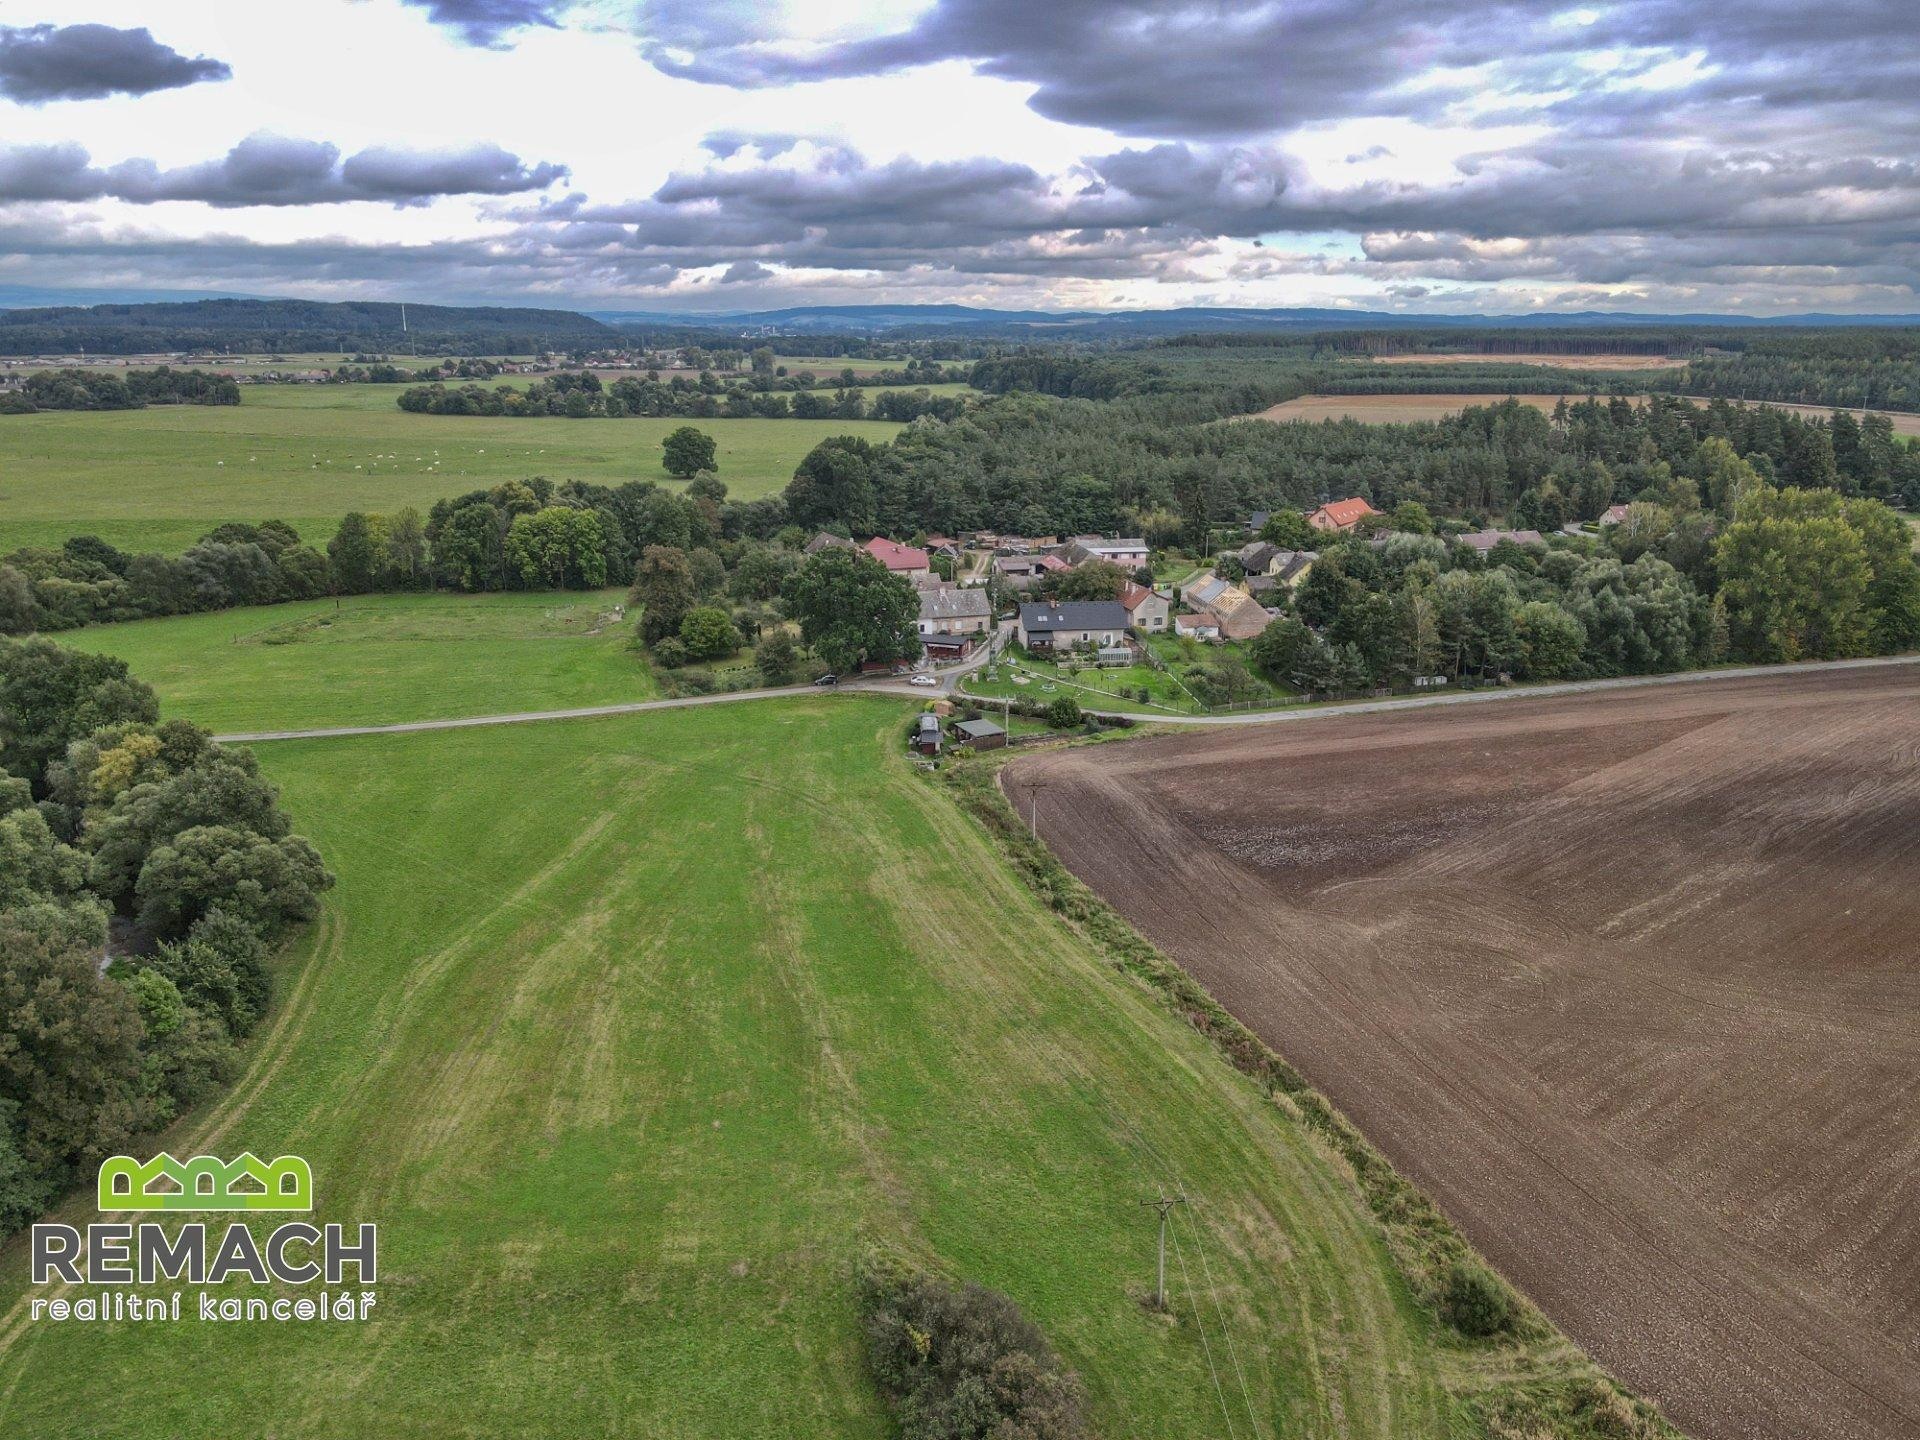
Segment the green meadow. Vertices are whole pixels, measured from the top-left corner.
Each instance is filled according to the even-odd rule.
[[[58,637],[73,648],[118,656],[162,695],[169,715],[187,718],[218,732],[384,723],[637,701],[659,695],[653,673],[631,644],[634,632],[622,589],[597,592],[372,595],[256,607],[87,628]]]
[[[861,1361],[852,1279],[857,1258],[877,1247],[1007,1291],[1041,1324],[1084,1379],[1100,1435],[1452,1437],[1478,1396],[1522,1372],[1545,1378],[1586,1368],[1559,1343],[1474,1349],[1448,1339],[1411,1302],[1351,1178],[1310,1132],[1035,899],[976,825],[902,756],[906,705],[840,696],[494,729],[262,745],[262,762],[339,877],[321,919],[284,957],[276,1006],[229,1095],[164,1138],[175,1152],[300,1153],[314,1166],[318,1222],[378,1222],[383,1250],[377,1313],[366,1324],[32,1323],[22,1245],[0,1252],[0,1405],[11,1433],[48,1437],[599,1435],[883,1437],[891,1430]],[[1153,1275],[1154,1223],[1138,1202],[1165,1186],[1187,1192],[1170,1232],[1170,1319],[1142,1306]]]
[[[880,442],[901,428],[889,422],[716,419],[525,420],[409,415],[394,404],[402,386],[244,386],[239,407],[172,406],[120,412],[53,412],[0,418],[0,553],[28,544],[57,544],[75,533],[93,533],[125,549],[178,552],[219,522],[276,518],[289,520],[309,542],[323,546],[347,510],[386,512],[411,504],[424,510],[441,497],[532,475],[616,484],[637,478],[673,483],[660,464],[660,442],[676,426],[692,422],[717,440],[719,473],[735,498],[752,499],[783,489],[799,460],[824,437],[852,433]]]

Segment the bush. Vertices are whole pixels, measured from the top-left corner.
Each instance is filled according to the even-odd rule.
[[[652,648],[653,657],[663,668],[676,669],[688,663],[691,658],[687,645],[676,636],[668,636],[656,642]]]
[[[1442,1297],[1442,1310],[1445,1317],[1460,1333],[1471,1338],[1486,1338],[1503,1333],[1512,1327],[1514,1316],[1512,1298],[1504,1283],[1481,1266],[1469,1260],[1455,1261],[1447,1277]]]
[[[1088,1435],[1077,1376],[1063,1367],[1040,1331],[1007,1296],[970,1282],[958,1287],[894,1262],[870,1262],[860,1277],[861,1322],[870,1364],[877,1383],[895,1409],[902,1440],[991,1440],[1006,1436],[1024,1440],[1079,1440]]]
[[[1060,696],[1049,703],[1046,708],[1045,717],[1049,726],[1058,729],[1068,729],[1077,728],[1084,723],[1083,712],[1075,699],[1070,696]]]

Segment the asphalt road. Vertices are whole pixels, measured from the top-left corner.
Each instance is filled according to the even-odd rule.
[[[1920,664],[1920,655],[1803,663],[1791,666],[1753,666],[1408,697],[1386,700],[1201,716],[1158,715],[1126,717],[1158,726],[1236,726],[1309,722],[1326,717],[1523,699],[1639,687],[1686,684],[1710,680]],[[215,736],[227,744],[411,733],[574,719],[823,694],[878,694],[917,699],[954,695],[960,677],[986,662],[985,650],[964,663],[936,672],[941,682],[937,687],[917,687],[900,680],[850,681],[840,687],[788,686],[684,698],[373,725],[243,732]]]

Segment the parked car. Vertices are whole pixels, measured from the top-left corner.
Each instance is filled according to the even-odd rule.
[[[830,686],[837,685],[838,681],[838,675],[833,673],[829,673],[819,677],[812,682],[816,686]]]
[[[916,674],[911,678],[910,683],[916,686],[935,686],[939,683],[934,676],[927,674]]]

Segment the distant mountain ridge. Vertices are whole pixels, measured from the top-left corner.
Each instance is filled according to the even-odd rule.
[[[194,350],[235,350],[249,353],[312,350],[395,350],[409,347],[444,354],[450,349],[517,352],[568,346],[607,346],[621,343],[621,333],[603,323],[571,310],[500,307],[458,307],[395,302],[222,299],[0,309],[0,354],[29,355],[66,353],[82,349],[103,355]]]
[[[664,343],[701,334],[925,338],[960,335],[981,339],[1126,341],[1183,335],[1288,334],[1354,330],[1846,327],[1920,327],[1920,315],[1800,315],[1763,317],[1706,313],[1663,315],[1610,311],[1498,314],[1431,314],[1321,307],[1266,308],[1186,307],[1152,310],[1006,310],[958,305],[835,305],[705,313],[659,310],[598,310],[350,301],[206,297],[18,306],[19,299],[66,297],[75,293],[0,286],[0,354],[130,354],[216,349],[249,352],[413,349],[421,353],[517,353],[531,350],[611,347],[631,342],[637,329],[667,332],[646,337]]]

